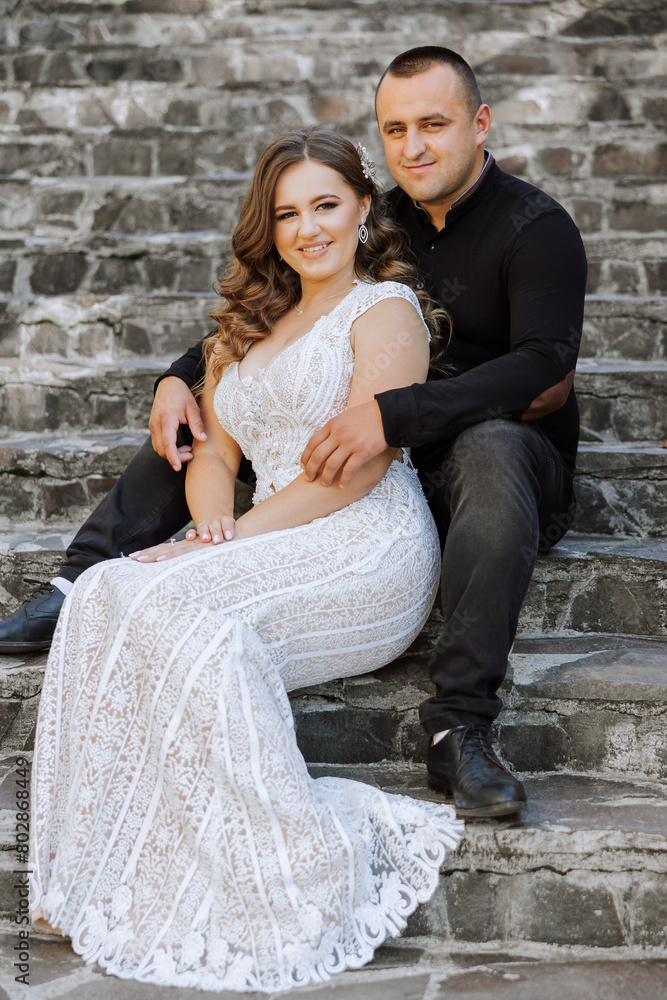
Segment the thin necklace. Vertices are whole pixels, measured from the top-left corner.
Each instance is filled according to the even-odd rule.
[[[320,305],[327,300],[340,295],[344,294],[344,292],[340,292],[329,296],[319,302],[315,303],[310,306],[303,309],[299,309],[295,303],[294,308],[299,315],[301,315],[305,312]],[[346,292],[353,290],[349,288]]]

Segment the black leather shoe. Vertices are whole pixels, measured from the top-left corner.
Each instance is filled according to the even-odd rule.
[[[50,648],[51,643],[65,595],[51,584],[43,583],[23,604],[14,615],[0,623],[0,654],[9,654],[44,651]],[[26,582],[40,583],[40,581],[26,579]]]
[[[455,727],[434,746],[429,746],[427,754],[428,784],[431,789],[453,795],[457,813],[461,818],[491,818],[523,811],[526,807],[526,794],[521,782],[510,773],[498,759],[493,749],[488,729],[472,725]]]

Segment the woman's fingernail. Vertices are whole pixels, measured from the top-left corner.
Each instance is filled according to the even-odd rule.
[[[226,539],[228,540],[232,540],[233,535],[231,530],[226,530],[224,534]]]
[[[156,562],[166,560],[168,557],[165,555],[161,555],[156,558]]]
[[[137,561],[140,561],[145,562],[149,560],[149,558],[148,556],[144,556],[140,555],[137,557]]]
[[[221,536],[217,534],[213,536],[213,542],[215,543],[219,543],[221,540]]]
[[[138,550],[134,552],[130,554],[129,553],[129,558],[135,558],[139,556],[141,551],[142,550]]]

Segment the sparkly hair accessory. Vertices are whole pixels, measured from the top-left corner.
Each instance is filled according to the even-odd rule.
[[[363,172],[365,177],[372,182],[374,182],[376,175],[376,165],[371,159],[365,147],[361,143],[357,143],[356,149],[361,161]]]

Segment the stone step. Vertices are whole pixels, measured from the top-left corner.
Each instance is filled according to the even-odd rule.
[[[154,235],[195,229],[229,231],[233,229],[251,171],[184,177],[31,177],[0,179],[0,224],[7,233],[26,233],[36,237],[71,238],[73,232],[83,235],[92,232],[120,232],[130,235],[150,232]],[[606,235],[609,240],[619,235],[659,233],[667,229],[667,207],[664,184],[634,182],[628,187],[624,177],[577,180],[552,177],[546,186],[549,193],[568,210],[583,233]],[[517,158],[502,164],[510,171],[531,181],[525,161]]]
[[[152,400],[154,380],[165,368],[152,362],[121,363],[115,366],[91,365],[87,367],[40,361],[32,363],[5,359],[0,366],[0,425],[5,432],[60,433],[70,431],[77,435],[82,429],[124,432],[147,428]]]
[[[113,434],[89,434],[67,438],[21,436],[11,439],[0,440],[0,480],[2,487],[0,498],[0,526],[7,528],[21,524],[28,526],[58,524],[68,521],[74,526],[79,526],[109,491],[147,435]]]
[[[96,233],[64,242],[57,238],[21,238],[9,236],[0,241],[0,274],[6,275],[3,290],[9,296],[78,294],[83,295],[105,295],[143,293],[147,291],[178,292],[210,292],[223,269],[230,250],[230,236],[217,230],[200,230],[144,235]]]
[[[113,486],[139,447],[146,439],[147,433],[128,434],[112,433],[88,433],[67,437],[19,435],[10,439],[0,439],[0,480],[2,487],[0,498],[0,528],[22,530],[69,523],[74,529],[78,528]],[[240,481],[237,485],[237,506],[245,504],[242,509],[247,509],[251,502],[251,488]]]
[[[52,49],[96,44],[144,47],[186,44],[196,46],[238,38],[268,39],[291,32],[296,35],[322,33],[338,26],[339,31],[402,27],[415,31],[414,16],[431,17],[443,32],[464,35],[470,32],[500,33],[506,43],[529,36],[536,46],[544,36],[575,46],[597,46],[603,39],[611,49],[624,48],[636,39],[649,48],[656,46],[656,36],[664,30],[665,18],[656,3],[641,3],[629,8],[591,9],[580,1],[560,10],[537,0],[508,0],[500,6],[492,0],[477,0],[473,3],[405,0],[398,9],[390,0],[380,0],[362,7],[352,0],[341,0],[331,11],[318,0],[302,0],[298,2],[267,0],[222,4],[201,0],[187,4],[174,0],[135,0],[115,7],[71,0],[56,12],[43,11],[41,18],[27,17],[21,8],[9,10],[2,25],[2,44],[42,47]],[[530,72],[525,66],[515,72]]]
[[[68,437],[22,434],[9,438],[0,438],[0,527],[9,530],[68,522],[75,526],[81,524],[124,470],[136,449],[146,438],[146,433],[88,433]],[[579,449],[576,491],[578,501],[574,527],[575,532],[631,537],[662,537],[667,516],[667,449],[643,445],[584,445]]]
[[[113,363],[134,360],[162,359],[164,367],[217,326],[207,315],[218,299],[213,292],[203,293],[174,293],[103,296],[33,296],[18,300],[0,299],[0,357],[13,357],[32,362],[42,359],[82,364]],[[646,340],[648,346],[652,327],[649,319]]]
[[[8,48],[19,46],[50,50],[75,49],[87,46],[150,48],[154,46],[185,46],[196,48],[241,38],[263,40],[308,34],[320,35],[337,27],[340,33],[384,29],[389,31],[414,28],[415,13],[423,19],[417,27],[438,26],[440,32],[463,38],[472,32],[503,37],[503,55],[512,41],[530,40],[536,48],[547,41],[576,51],[596,48],[603,40],[612,51],[625,51],[633,46],[656,48],[657,37],[664,28],[664,16],[655,4],[636,4],[635,8],[589,9],[581,2],[562,10],[531,0],[509,0],[501,5],[483,0],[472,3],[405,0],[398,9],[390,0],[378,0],[369,6],[343,0],[331,11],[318,0],[303,0],[299,3],[269,2],[224,4],[201,2],[194,4],[148,0],[138,0],[115,7],[70,1],[55,14],[44,10],[41,17],[27,17],[21,8],[8,11],[2,25],[1,43]],[[538,67],[528,59],[512,68],[513,73],[549,72],[548,67]]]
[[[524,638],[559,638],[587,634],[620,635],[641,638],[667,638],[667,604],[664,596],[666,589],[667,542],[664,537],[624,539],[611,537],[569,534],[546,554],[539,556],[519,621],[519,637]],[[79,525],[68,523],[49,527],[29,526],[0,530],[0,615],[4,617],[13,612],[34,588],[24,582],[24,577],[48,580],[56,575],[65,558],[65,551]],[[438,634],[441,624],[438,610],[433,610],[431,636]]]
[[[33,177],[0,181],[0,222],[7,233],[22,231],[35,237],[71,239],[74,231],[80,239],[89,233],[158,234],[197,230],[231,232],[238,217],[240,205],[247,189],[251,171],[218,173],[196,177],[41,178]],[[657,197],[647,189],[646,199]]]
[[[558,771],[658,779],[667,775],[664,747],[667,734],[667,642],[647,639],[637,640],[617,636],[583,635],[557,639],[517,639],[511,655],[508,675],[500,691],[505,706],[493,733],[502,758],[517,772]],[[424,763],[427,741],[419,723],[418,708],[421,701],[434,693],[426,665],[439,625],[434,614],[427,629],[408,652],[388,666],[364,676],[329,683],[292,694],[299,741],[307,760],[324,764],[351,765],[411,762]]]
[[[438,891],[431,903],[417,911],[409,923],[408,936],[426,935],[483,942],[541,941],[563,946],[613,948],[641,945],[663,953],[667,942],[662,911],[667,878],[665,872],[665,790],[662,784],[551,774],[525,779],[530,806],[519,820],[467,823],[464,843],[445,866]],[[388,791],[432,797],[425,788],[424,769],[336,768],[325,765],[310,770],[315,775],[334,774],[375,782]]]
[[[667,358],[667,296],[640,297],[636,296],[604,296],[590,295],[586,297],[584,328],[580,354],[581,362],[590,359],[622,361],[664,362]]]
[[[209,216],[208,221],[223,228],[200,230],[184,229],[167,232],[150,233],[150,218],[145,218],[146,232],[127,234],[120,231],[81,233],[65,241],[59,236],[31,236],[24,233],[7,233],[0,241],[0,290],[8,297],[72,294],[85,295],[141,294],[146,291],[207,292],[211,290],[230,254],[230,236],[238,206],[230,202],[222,220]],[[588,292],[598,294],[629,294],[642,296],[667,290],[664,260],[667,256],[667,236],[661,232],[647,235],[628,235],[584,234],[584,243],[589,265]]]
[[[556,639],[517,639],[511,654],[508,675],[499,692],[505,706],[494,728],[494,739],[503,760],[520,774],[544,771],[595,774],[608,778],[664,779],[667,775],[667,641],[598,635],[580,636]],[[422,635],[405,654],[391,664],[372,673],[293,692],[291,696],[300,747],[308,762],[339,766],[424,764],[427,740],[419,723],[418,705],[433,693],[427,663],[439,622],[435,615]],[[0,745],[6,753],[32,749],[31,740],[47,654],[0,656]]]
[[[221,71],[217,53],[208,49],[152,50],[145,47],[111,51],[100,48],[67,53],[22,51],[13,58],[20,71],[3,89],[4,112],[0,132],[149,127],[198,130],[217,125],[229,139],[232,124],[247,128],[249,114],[269,125],[286,128],[314,119],[333,127],[372,122],[372,93],[383,66],[381,51],[385,51],[387,64],[402,44],[392,36],[380,36],[373,71],[360,66],[357,40],[340,33],[333,39],[312,38],[312,52],[326,52],[327,60],[319,60],[304,88],[303,68],[313,56],[295,57],[304,38],[267,41],[266,62],[258,62],[253,43],[245,40],[239,46],[240,77],[221,89]],[[473,59],[482,95],[493,111],[493,135],[501,135],[505,123],[566,126],[602,122],[642,124],[647,130],[659,129],[663,66],[646,63],[636,75],[614,81],[605,77],[599,63],[605,63],[605,48],[595,51],[595,73],[571,59],[554,74],[534,71],[540,56],[499,55],[481,63]],[[525,65],[532,60],[534,72],[513,74],[502,69],[503,64]],[[554,42],[550,39],[543,42],[544,60],[554,60]],[[624,54],[632,61],[647,50],[632,48]],[[233,74],[227,61],[222,74]],[[61,78],[54,75],[61,67],[65,72]],[[491,39],[480,36],[485,47]],[[72,67],[72,54],[80,67]],[[522,38],[520,45],[534,44]],[[65,89],[69,100],[61,100]]]
[[[206,317],[217,301],[213,292],[205,293],[163,293],[104,296],[27,296],[18,300],[0,299],[0,357],[12,357],[32,361],[41,358],[89,365],[93,360],[103,363],[153,358],[164,362],[177,356],[200,339],[206,331],[215,328],[215,323]],[[621,361],[663,362],[667,360],[667,297],[601,296],[587,296],[581,358]]]
[[[667,638],[666,572],[667,542],[664,537],[656,539],[626,539],[568,534],[546,554],[539,557],[520,618],[519,633],[522,638],[552,637],[588,633],[656,638]]]
[[[514,4],[505,4],[504,16],[495,17],[496,5],[450,3],[402,4],[400,8],[389,2],[368,5],[366,11],[355,5],[337,5],[334,11],[318,5],[316,18],[303,4],[286,4],[253,17],[246,15],[259,13],[238,7],[221,20],[219,11],[195,24],[191,16],[167,19],[148,16],[128,18],[125,11],[83,24],[68,11],[62,21],[15,24],[6,32],[2,58],[6,79],[38,85],[74,85],[93,81],[112,84],[120,80],[197,84],[224,81],[225,85],[272,80],[290,82],[307,68],[316,76],[335,79],[337,64],[362,56],[370,34],[374,41],[374,55],[382,68],[412,34],[444,39],[468,56],[481,77],[500,74],[515,79],[571,74],[632,80],[661,68],[660,51],[655,35],[661,31],[662,17],[654,9],[652,18],[617,24],[614,33],[590,34],[592,25],[572,11],[550,14],[542,6],[521,4],[521,18],[512,17]],[[337,56],[332,67],[314,60],[310,54],[328,41]],[[278,66],[265,68],[258,57],[267,52],[282,59]],[[211,59],[224,44],[226,59],[222,66]],[[307,38],[307,50],[296,46]]]
[[[643,958],[666,956],[667,941],[661,916],[667,883],[664,814],[667,801],[664,785],[652,782],[561,774],[538,774],[525,780],[530,806],[520,817],[491,822],[468,822],[461,846],[447,859],[436,895],[410,918],[405,938],[428,937],[449,945],[475,942],[508,946],[529,942],[542,942],[568,949],[603,949],[606,955],[640,951]],[[16,754],[4,757],[5,778],[0,789],[0,892],[4,919],[11,919],[17,866],[12,848],[16,809]],[[423,767],[389,766],[338,767],[326,764],[310,767],[312,775],[334,774],[373,784],[389,792],[435,799],[426,787]]]
[[[0,428],[6,437],[18,432],[65,434],[82,430],[131,431],[147,428],[154,380],[169,365],[166,359],[120,361],[114,365],[103,363],[73,364],[36,357],[32,360],[8,358],[0,359]],[[583,441],[603,443],[641,442],[658,447],[667,434],[667,362],[644,363],[585,361],[576,376],[576,389],[581,413]]]
[[[667,235],[655,233],[643,236],[584,234],[583,238],[588,264],[587,291],[592,294],[626,294],[643,296],[654,293],[661,294],[667,291],[667,269],[664,264],[667,253]]]
[[[609,444],[638,441],[661,443],[667,435],[667,362],[620,362],[597,360],[581,360],[578,365],[575,386],[580,409],[582,441],[605,443]]]
[[[584,534],[645,537],[660,537],[664,535],[667,521],[667,448],[640,444],[605,445],[584,443],[579,446],[575,484],[577,503],[574,531]]]

